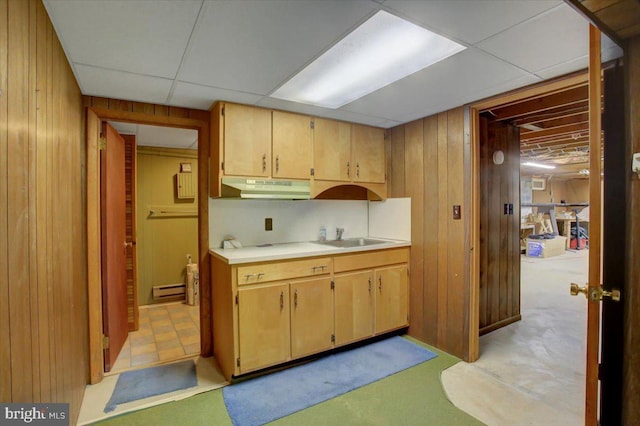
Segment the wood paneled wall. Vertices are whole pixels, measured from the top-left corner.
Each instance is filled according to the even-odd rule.
[[[481,117],[480,122],[480,275],[479,302],[479,326],[481,335],[520,320],[520,143],[518,129],[514,126],[500,123]],[[493,163],[493,153],[499,150],[504,153],[504,162],[498,165]],[[505,206],[513,206],[505,212]]]
[[[623,389],[623,406],[622,423],[631,425],[640,417],[640,356],[637,350],[640,346],[640,287],[640,176],[631,173],[628,197],[629,202],[626,213],[628,218],[629,234],[625,255],[629,259],[628,263],[627,280],[624,286],[623,298],[625,316],[624,320]],[[628,40],[625,51],[625,80],[626,94],[627,160],[626,164],[630,164],[632,153],[640,153],[640,86],[640,35]]]
[[[388,174],[388,197],[412,197],[412,234],[410,296],[410,335],[464,359],[468,359],[469,353],[469,292],[467,255],[468,245],[465,234],[465,211],[464,200],[470,189],[465,187],[465,153],[464,110],[462,107],[392,128],[390,144],[387,148]],[[460,220],[453,220],[453,205],[460,205],[463,215]]]
[[[77,418],[88,376],[87,313],[86,304],[86,216],[84,208],[85,162],[81,94],[41,0],[0,0],[0,319],[0,401],[29,402],[69,402],[72,425]]]

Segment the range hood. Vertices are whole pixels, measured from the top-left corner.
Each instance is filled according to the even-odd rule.
[[[221,179],[222,193],[222,197],[229,198],[258,199],[275,199],[298,200],[306,200],[310,199],[310,181],[293,181],[285,180],[233,178],[226,177]]]

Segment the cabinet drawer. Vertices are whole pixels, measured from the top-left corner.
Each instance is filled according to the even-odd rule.
[[[334,269],[335,273],[361,269],[374,268],[379,266],[406,263],[409,261],[409,248],[398,248],[396,249],[384,250],[368,252],[357,254],[338,256],[334,257]]]
[[[256,264],[237,267],[237,281],[238,285],[243,285],[274,281],[291,279],[301,277],[327,275],[331,273],[331,258],[316,258],[303,260],[280,262]]]

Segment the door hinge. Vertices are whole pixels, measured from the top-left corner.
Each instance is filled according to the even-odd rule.
[[[105,349],[109,349],[110,342],[109,337],[103,334],[102,339],[102,348]]]
[[[240,358],[238,357],[236,361],[236,365],[239,369],[240,365]]]
[[[310,123],[310,128],[313,129],[315,128],[315,124],[313,120],[311,120]]]
[[[335,343],[335,336],[333,333],[331,336],[331,343]]]
[[[221,170],[224,171],[224,162],[221,162]]]
[[[225,108],[226,107],[222,106],[221,111],[221,115],[224,116],[225,112]]]
[[[99,150],[104,151],[102,150],[106,150],[106,139],[101,133],[99,140]]]
[[[235,296],[235,304],[238,305],[239,303],[239,297],[237,293]]]
[[[316,169],[312,168],[310,170],[310,175],[313,176],[315,175],[315,170]]]
[[[331,289],[334,290],[335,288],[335,282],[333,279],[331,282]]]

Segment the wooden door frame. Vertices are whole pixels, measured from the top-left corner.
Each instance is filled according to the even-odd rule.
[[[535,84],[522,89],[512,91],[470,104],[465,109],[465,126],[469,139],[469,143],[465,149],[465,170],[470,170],[465,176],[465,187],[470,188],[469,197],[470,209],[467,245],[465,252],[469,254],[469,264],[470,272],[468,278],[468,321],[466,325],[468,330],[468,362],[473,362],[479,358],[479,327],[480,245],[479,237],[480,233],[480,152],[479,115],[481,111],[536,96],[548,95],[587,83],[589,76],[587,70],[556,79]]]
[[[168,127],[192,129],[198,131],[198,240],[199,254],[198,258],[200,278],[200,310],[201,356],[212,356],[211,286],[209,276],[209,223],[208,200],[209,188],[208,184],[209,156],[209,123],[201,120],[168,116],[158,116],[135,112],[88,107],[86,111],[91,111],[97,115],[98,119]],[[87,253],[87,297],[89,337],[89,378],[91,385],[100,382],[104,376],[102,344],[102,304],[101,281],[100,220],[100,161],[99,141],[90,139],[87,134],[86,149],[87,160],[86,173]]]

